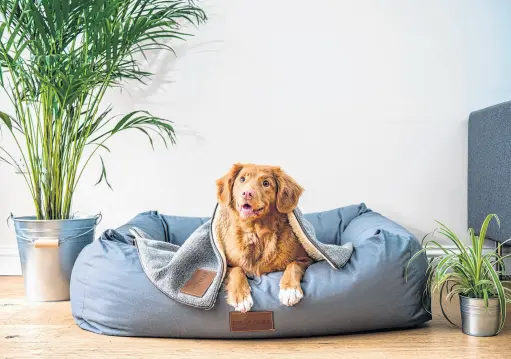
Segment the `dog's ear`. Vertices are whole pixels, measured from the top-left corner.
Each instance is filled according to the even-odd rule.
[[[274,175],[277,182],[277,191],[276,204],[277,210],[281,213],[290,213],[296,208],[298,204],[299,198],[304,191],[302,187],[296,183],[296,181],[278,167],[275,167],[273,170]]]
[[[234,164],[228,173],[216,181],[217,189],[217,197],[218,201],[222,206],[227,207],[231,203],[232,199],[232,192],[233,184],[239,173],[243,168],[242,164],[236,163],[238,164]]]

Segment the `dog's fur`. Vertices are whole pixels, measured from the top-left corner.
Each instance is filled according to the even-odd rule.
[[[279,300],[284,304],[290,306],[299,302],[303,295],[300,283],[305,270],[312,262],[292,230],[287,216],[297,205],[303,190],[293,179],[278,167],[247,164],[235,164],[228,173],[217,181],[217,196],[220,204],[229,209],[230,225],[222,244],[224,248],[227,261],[229,267],[226,280],[227,302],[238,311],[245,312],[252,308],[253,303],[246,275],[257,276],[276,271],[284,271],[280,284]]]

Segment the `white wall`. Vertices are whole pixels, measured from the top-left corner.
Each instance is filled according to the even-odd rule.
[[[118,226],[142,210],[157,209],[164,213],[209,216],[215,203],[215,182],[235,161],[279,164],[307,189],[300,203],[303,211],[318,211],[365,201],[368,206],[396,220],[419,236],[433,229],[433,219],[439,219],[463,234],[466,226],[467,119],[471,111],[511,99],[511,1],[417,1],[261,0],[210,0],[203,3],[211,19],[187,44],[177,45],[178,59],[166,55],[153,58],[148,67],[157,72],[154,82],[146,89],[130,86],[129,93],[110,93],[109,98],[118,112],[145,109],[174,120],[179,131],[179,145],[169,150],[160,145],[154,153],[139,132],[116,138],[110,146],[114,152],[105,156],[113,192],[105,186],[92,187],[98,177],[98,159],[86,174],[74,202],[74,209],[86,213],[102,212],[105,217],[100,229]],[[0,165],[0,217],[5,218],[11,211],[18,215],[32,214],[31,203],[22,179],[6,166]],[[15,243],[14,237],[0,221],[0,259]]]

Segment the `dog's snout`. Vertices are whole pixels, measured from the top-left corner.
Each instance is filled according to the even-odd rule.
[[[252,199],[254,196],[254,190],[250,189],[246,189],[248,190],[244,190],[242,193],[243,198],[249,200],[247,199]]]

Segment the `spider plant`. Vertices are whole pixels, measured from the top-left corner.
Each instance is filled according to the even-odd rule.
[[[511,289],[504,287],[499,275],[505,270],[504,259],[511,255],[501,256],[495,252],[483,253],[483,247],[486,236],[487,228],[493,218],[500,227],[500,222],[498,216],[490,213],[485,219],[477,236],[472,228],[468,231],[472,245],[465,245],[453,231],[443,224],[439,222],[440,227],[425,236],[423,240],[423,249],[415,254],[410,260],[405,271],[406,277],[408,268],[412,261],[428,249],[439,248],[444,254],[431,260],[427,269],[427,283],[424,295],[429,296],[437,290],[440,294],[440,307],[445,318],[454,325],[447,316],[443,308],[442,302],[444,290],[446,290],[446,299],[451,300],[456,294],[472,298],[483,299],[487,308],[489,298],[498,298],[500,307],[500,322],[499,333],[503,328],[506,318],[506,303],[511,302]],[[427,240],[431,235],[438,234],[446,238],[455,245],[455,250],[448,248],[433,239]],[[505,243],[499,243],[499,248]]]
[[[0,84],[12,104],[12,111],[0,111],[0,121],[13,137],[17,154],[0,147],[0,160],[13,166],[24,178],[32,196],[37,219],[70,219],[73,195],[85,169],[92,159],[102,151],[110,151],[106,143],[112,136],[134,129],[148,137],[152,146],[154,138],[161,138],[165,146],[175,143],[175,133],[171,121],[152,115],[146,111],[135,111],[122,116],[111,116],[112,107],[101,106],[106,90],[113,87],[122,88],[128,79],[144,83],[152,74],[140,68],[147,51],[159,50],[174,51],[168,43],[173,40],[183,40],[189,35],[181,30],[184,23],[197,25],[207,20],[204,11],[187,0],[1,0],[0,5]],[[104,181],[109,185],[102,157],[99,182]]]

